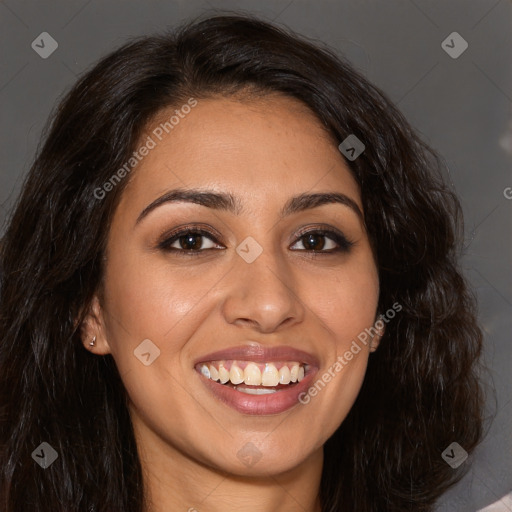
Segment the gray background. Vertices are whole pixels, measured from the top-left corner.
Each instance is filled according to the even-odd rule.
[[[60,97],[99,58],[121,44],[129,37],[158,31],[205,12],[232,10],[257,14],[285,25],[305,35],[328,43],[346,56],[372,81],[388,94],[428,143],[443,155],[465,211],[466,247],[463,265],[479,299],[480,316],[486,337],[485,362],[489,369],[489,390],[496,388],[497,405],[489,399],[489,412],[496,415],[485,441],[471,458],[474,463],[467,477],[440,500],[439,511],[470,512],[486,508],[485,512],[512,511],[512,365],[511,320],[512,316],[511,227],[512,200],[505,197],[504,191],[512,185],[511,167],[512,145],[512,62],[511,39],[512,5],[510,0],[450,1],[400,0],[246,1],[106,1],[94,0],[38,2],[34,1],[7,0],[0,2],[0,113],[0,235],[34,156],[46,119]],[[440,45],[455,30],[469,43],[468,49],[457,59],[451,58]],[[58,49],[47,59],[42,59],[30,46],[42,32],[48,32],[58,43]]]

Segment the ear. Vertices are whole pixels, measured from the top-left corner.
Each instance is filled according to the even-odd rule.
[[[81,325],[81,337],[84,348],[97,355],[105,355],[111,353],[111,349],[108,343],[106,332],[107,332],[105,324],[103,311],[98,297],[96,294],[92,300],[86,316]],[[90,344],[94,341],[94,345]]]
[[[376,320],[374,324],[374,328],[376,331],[370,343],[370,352],[374,352],[378,349],[381,340],[385,332],[385,323],[382,319],[382,315],[378,315]]]

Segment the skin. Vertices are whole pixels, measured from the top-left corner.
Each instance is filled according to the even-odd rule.
[[[322,447],[346,417],[360,390],[370,352],[378,348],[379,334],[357,354],[307,405],[299,404],[281,414],[258,416],[243,414],[216,400],[203,384],[192,363],[204,354],[255,341],[266,346],[287,345],[313,354],[320,360],[319,379],[349,348],[354,338],[375,321],[379,290],[377,269],[362,220],[351,208],[337,203],[325,204],[281,218],[278,212],[291,197],[304,193],[339,192],[351,198],[362,209],[360,191],[336,145],[313,114],[297,101],[277,94],[257,99],[202,99],[180,123],[154,147],[133,172],[113,218],[109,234],[103,288],[93,301],[83,329],[84,347],[98,355],[113,354],[130,398],[130,410],[150,501],[147,511],[190,510],[218,512],[235,509],[255,512],[321,510],[318,497],[323,458]],[[243,209],[237,214],[187,202],[167,203],[155,209],[136,225],[139,214],[163,193],[176,188],[199,188],[234,194]],[[215,242],[202,238],[204,250],[197,257],[157,249],[160,240],[175,227],[192,223],[213,228],[220,235]],[[346,252],[313,254],[306,240],[298,235],[299,229],[317,230],[319,225],[340,230],[354,245]],[[261,255],[250,265],[237,254],[236,247],[249,235],[264,249]],[[160,349],[160,356],[147,367],[132,354],[144,339],[149,339]],[[256,446],[262,458],[248,467],[236,455],[249,442]],[[172,115],[174,107],[154,120],[141,140],[145,140],[155,126]],[[338,245],[328,237],[319,239],[325,250]],[[94,348],[88,345],[93,335],[97,338]]]

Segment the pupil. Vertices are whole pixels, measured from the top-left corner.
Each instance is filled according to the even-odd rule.
[[[307,244],[310,250],[319,250],[323,249],[324,245],[324,242],[323,235],[314,234],[311,234],[307,235]]]
[[[183,237],[181,237],[180,242],[181,247],[186,250],[196,250],[200,249],[202,244],[201,241],[201,235],[195,234],[191,234]]]

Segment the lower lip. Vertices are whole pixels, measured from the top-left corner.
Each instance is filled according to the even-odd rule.
[[[299,403],[299,397],[302,393],[306,393],[314,376],[318,371],[312,369],[300,382],[292,386],[273,393],[262,395],[253,395],[241,392],[207,378],[200,374],[198,374],[204,384],[213,395],[227,405],[242,413],[252,415],[267,415],[278,414],[288,410]]]

